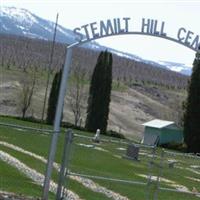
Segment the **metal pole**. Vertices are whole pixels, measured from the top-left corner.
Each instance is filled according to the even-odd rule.
[[[156,146],[153,146],[152,151],[152,157],[149,159],[147,165],[148,163],[148,176],[146,188],[146,200],[149,200],[151,195],[150,192],[151,194],[152,179],[152,174],[154,166],[155,157],[156,151]]]
[[[56,200],[60,200],[61,198],[61,194],[64,183],[65,177],[65,170],[67,173],[69,162],[70,152],[71,142],[72,144],[73,135],[72,130],[69,129],[66,134],[65,139],[64,149],[63,152],[62,165],[61,165],[59,178],[58,185],[57,189]]]
[[[158,192],[160,188],[160,181],[162,180],[160,180],[162,177],[163,166],[164,158],[164,151],[162,148],[161,153],[160,162],[158,175],[157,175],[156,190],[154,193],[154,200],[157,200],[158,198]]]
[[[50,59],[48,69],[47,80],[46,84],[45,95],[44,99],[42,112],[41,123],[43,123],[44,119],[44,115],[45,111],[46,103],[47,94],[50,80],[50,72],[53,59],[54,51],[55,42],[57,29],[58,20],[58,16],[59,16],[57,12],[56,21],[55,27],[54,29],[53,42],[51,50]]]
[[[43,194],[42,199],[44,200],[48,200],[48,196],[50,181],[53,167],[53,163],[55,158],[55,154],[57,146],[57,142],[60,131],[60,125],[63,108],[65,95],[66,93],[67,84],[69,68],[71,63],[72,55],[72,49],[70,48],[68,48],[66,54],[65,64],[63,70],[61,84],[60,88],[58,101],[54,123],[54,132],[52,136],[51,142],[51,146],[49,152],[48,160],[46,168],[46,172],[44,182],[43,190]]]

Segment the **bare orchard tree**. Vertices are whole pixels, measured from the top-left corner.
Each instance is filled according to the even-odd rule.
[[[86,74],[86,69],[84,69],[81,65],[81,64],[76,62],[73,66],[71,73],[71,82],[69,90],[69,101],[70,107],[74,115],[74,122],[75,126],[81,125],[81,122],[83,110],[83,106],[84,102],[86,99],[86,93],[84,89],[84,85],[86,78],[87,72]]]
[[[20,111],[22,115],[22,118],[26,118],[25,117],[27,111],[30,107],[32,102],[32,98],[34,93],[36,82],[36,71],[34,68],[34,70],[28,73],[28,72],[21,73],[23,74],[23,79],[21,81],[21,86],[20,90],[18,94],[18,104]]]

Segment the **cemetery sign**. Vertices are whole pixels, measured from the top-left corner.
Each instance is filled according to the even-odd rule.
[[[174,36],[170,36],[167,31],[166,23],[163,21],[158,21],[158,20],[142,18],[141,22],[135,21],[128,17],[123,17],[125,18],[118,18],[103,20],[98,21],[100,22],[94,22],[77,27],[73,30],[76,36],[76,41],[79,43],[83,43],[100,38],[106,37],[108,36],[128,34],[147,35],[159,37],[173,41],[185,46],[195,51],[197,51],[200,44],[200,37],[190,30],[187,29],[183,27],[180,27],[176,32]]]

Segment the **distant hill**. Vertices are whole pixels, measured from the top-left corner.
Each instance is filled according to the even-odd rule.
[[[0,23],[1,27],[0,32],[2,34],[7,34],[11,35],[11,34],[28,37],[32,38],[36,38],[44,40],[52,40],[53,36],[54,27],[55,23],[41,18],[37,16],[29,11],[25,9],[21,9],[13,7],[0,7]],[[163,68],[169,70],[178,72],[187,75],[191,75],[191,68],[180,63],[172,63],[167,61],[157,62],[146,60],[138,56],[132,54],[119,51],[108,47],[102,46],[95,42],[91,42],[84,45],[84,47],[97,51],[107,49],[111,52],[121,57],[123,57],[140,62],[151,65],[151,66]],[[76,42],[74,32],[71,30],[63,27],[59,25],[58,26],[56,37],[57,42],[69,44]]]
[[[124,57],[118,56],[117,54],[113,54],[113,79],[117,81],[117,82],[121,82],[130,87],[140,84],[151,84],[165,87],[169,88],[184,89],[187,87],[188,77],[179,73],[168,70],[164,68],[154,67],[154,65],[150,64]],[[38,69],[44,69],[48,68],[52,42],[44,40],[27,38],[28,37],[17,36],[4,34],[0,34],[0,41],[1,39],[0,47],[2,51],[0,51],[0,61],[1,65],[7,68],[11,68],[14,66],[23,69],[25,72],[27,68],[31,67],[35,67]],[[78,64],[82,67],[85,68],[88,74],[92,74],[91,73],[96,63],[99,52],[93,50],[89,48],[84,48],[78,47],[73,50],[72,66]],[[64,64],[65,57],[66,47],[63,43],[56,43],[54,51],[54,54],[52,66],[52,71],[56,71],[61,68]]]
[[[128,137],[141,139],[143,131],[143,123],[155,118],[169,120],[179,122],[180,116],[182,110],[181,106],[186,97],[186,90],[189,77],[176,72],[170,71],[162,68],[154,67],[149,64],[113,54],[113,86],[109,116],[108,129],[118,131],[124,134]],[[1,71],[0,76],[0,89],[1,93],[0,98],[0,115],[11,115],[20,116],[18,105],[18,101],[21,89],[23,84],[23,80],[30,76],[34,69],[37,73],[37,84],[33,98],[32,106],[28,111],[27,116],[32,116],[40,120],[45,91],[47,70],[49,66],[49,61],[52,44],[50,41],[13,35],[4,34],[0,34],[0,67]],[[97,60],[99,52],[93,50],[89,48],[73,48],[72,63],[69,76],[71,76],[76,65],[87,73],[84,90],[86,96],[85,101],[82,105],[83,110],[82,123],[83,126],[85,121],[89,84],[92,72]],[[66,52],[66,46],[62,43],[56,43],[55,45],[53,61],[51,67],[51,78],[53,74],[63,66]],[[69,80],[68,91],[66,97],[63,120],[74,124],[74,118],[70,106],[70,93],[73,89],[74,85]]]

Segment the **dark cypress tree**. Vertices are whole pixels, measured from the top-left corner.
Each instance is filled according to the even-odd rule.
[[[105,52],[101,52],[97,60],[97,63],[94,69],[94,70],[91,81],[89,95],[88,102],[87,115],[85,128],[89,131],[93,131],[94,132],[98,129],[100,129],[102,133],[105,133],[107,128],[107,124],[109,112],[109,107],[110,99],[112,84],[112,54],[106,51]]]
[[[186,109],[184,117],[184,132],[185,142],[187,145],[187,151],[196,153],[199,152],[200,154],[200,53],[197,53],[193,65],[193,69],[190,82],[188,89],[188,96],[186,104]]]
[[[55,74],[52,85],[48,101],[47,118],[46,120],[48,124],[53,124],[55,116],[57,104],[59,92],[59,90],[61,82],[62,70],[61,70]]]

